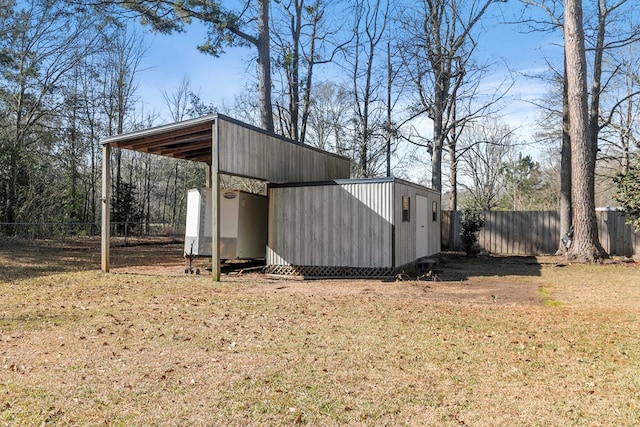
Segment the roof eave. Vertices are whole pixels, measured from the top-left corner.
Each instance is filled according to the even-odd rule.
[[[112,136],[105,138],[101,141],[102,145],[113,145],[117,146],[119,142],[123,142],[153,136],[155,136],[169,132],[183,130],[209,122],[213,125],[218,118],[218,114],[213,114],[205,116],[187,120],[181,122],[169,124],[133,132]]]

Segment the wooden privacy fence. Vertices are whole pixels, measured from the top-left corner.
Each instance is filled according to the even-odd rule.
[[[482,248],[490,253],[509,255],[529,255],[552,254],[558,249],[559,239],[568,230],[560,230],[560,214],[555,211],[490,211],[485,213],[485,223],[479,234],[479,243]],[[618,211],[596,211],[600,242],[609,255],[622,256],[631,256],[640,255],[640,233],[635,232],[631,226],[625,223],[625,213]],[[460,234],[461,228],[460,221],[461,211],[442,211],[442,250],[463,250]]]

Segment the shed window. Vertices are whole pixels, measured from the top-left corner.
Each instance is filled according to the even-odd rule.
[[[432,220],[433,222],[437,222],[438,218],[438,203],[435,201],[433,201],[432,204]]]
[[[410,197],[406,196],[402,196],[402,222],[410,222]]]

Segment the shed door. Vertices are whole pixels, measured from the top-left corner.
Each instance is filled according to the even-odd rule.
[[[416,258],[420,258],[430,254],[429,247],[429,237],[428,232],[429,226],[429,218],[430,212],[428,204],[428,198],[417,194],[415,198],[416,212]]]

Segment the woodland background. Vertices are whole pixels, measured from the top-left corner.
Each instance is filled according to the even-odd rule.
[[[473,205],[488,210],[558,210],[561,190],[561,167],[563,66],[549,58],[547,71],[523,77],[545,81],[548,89],[535,104],[539,127],[524,131],[509,126],[504,115],[513,81],[507,77],[498,82],[490,77],[509,68],[504,63],[477,54],[483,42],[482,20],[489,17],[526,34],[562,32],[562,1],[484,1],[427,0],[406,5],[380,1],[289,0],[269,2],[269,54],[273,131],[299,141],[352,158],[353,176],[391,175],[411,178],[443,191],[443,209],[454,210]],[[189,23],[198,20],[212,25],[209,37],[199,47],[203,54],[224,55],[224,47],[250,46],[252,40],[223,33],[234,23],[249,36],[258,32],[255,19],[265,1],[231,2],[193,1],[181,3],[189,14],[169,1],[118,2],[24,1],[0,0],[0,234],[15,235],[35,224],[53,224],[44,234],[61,227],[83,234],[98,233],[100,192],[101,138],[217,111],[260,126],[259,76],[229,105],[212,105],[195,91],[188,75],[179,86],[162,90],[169,119],[144,109],[138,84],[149,31],[189,31]],[[592,96],[598,94],[597,121],[596,206],[614,204],[615,176],[637,163],[639,94],[638,15],[630,1],[585,3],[584,21]],[[187,190],[205,183],[202,165],[114,150],[112,220],[116,227],[146,232],[183,226]],[[261,184],[228,179],[225,184],[261,192]],[[434,122],[434,132],[416,126],[417,120],[427,118]],[[227,27],[221,28],[216,20],[224,11]],[[256,52],[248,47],[247,62],[256,61]]]

